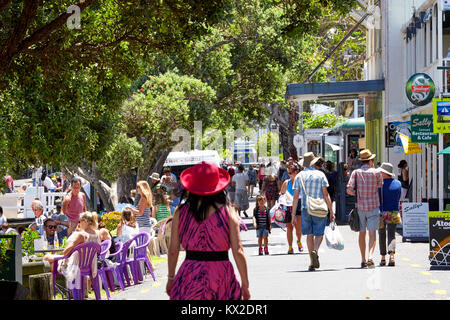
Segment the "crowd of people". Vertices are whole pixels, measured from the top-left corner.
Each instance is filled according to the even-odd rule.
[[[288,205],[284,219],[289,254],[293,254],[294,230],[297,240],[298,251],[303,252],[302,235],[306,235],[306,241],[311,260],[309,270],[312,271],[320,267],[318,253],[327,223],[335,220],[335,205],[338,182],[338,174],[333,163],[308,152],[296,162],[291,156],[287,161],[282,161],[276,166],[272,162],[249,165],[247,170],[238,162],[233,164],[224,162],[222,166],[231,177],[227,188],[229,200],[239,216],[243,215],[247,218],[248,200],[254,196],[255,186],[259,186],[259,193],[256,197],[256,204],[253,212],[252,223],[257,232],[259,255],[268,255],[268,237],[271,231],[270,211],[276,204],[280,196],[288,193],[293,199],[292,207]],[[381,260],[380,265],[395,266],[395,235],[396,225],[402,222],[399,212],[399,201],[405,197],[409,179],[406,160],[402,160],[398,165],[399,175],[395,175],[393,165],[389,163],[378,164],[377,169],[372,161],[376,157],[368,150],[352,150],[349,155],[348,160],[343,166],[344,186],[347,195],[356,197],[356,206],[360,220],[358,242],[361,254],[361,268],[374,267],[374,257],[376,233],[378,230]],[[328,212],[320,216],[308,213],[308,198],[321,199]],[[366,245],[366,231],[370,236]],[[390,262],[385,261],[388,253]]]

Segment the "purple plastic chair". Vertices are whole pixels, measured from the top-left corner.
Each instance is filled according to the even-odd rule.
[[[122,279],[122,280],[125,285],[125,279],[128,286],[131,286],[131,283],[130,278],[128,272],[128,264],[129,266],[131,260],[128,258],[129,248],[132,243],[132,238],[124,243],[123,244],[121,252],[118,256],[118,261],[116,261],[120,264],[117,266],[120,277],[117,277]]]
[[[99,255],[99,258],[103,260],[106,258],[108,252],[109,252],[111,245],[111,240],[104,240],[101,244],[101,251]],[[98,274],[99,274],[104,288],[107,296],[108,301],[110,298],[108,287],[108,280],[105,273],[100,270],[103,268],[103,263],[102,265],[98,270]]]
[[[131,242],[135,242],[136,246],[133,248],[134,250],[133,258],[127,260],[127,264],[131,266],[130,267],[132,272],[133,278],[134,283],[136,284],[143,280],[143,277],[140,266],[140,262],[143,261],[150,272],[154,281],[156,281],[151,263],[148,258],[147,253],[147,248],[150,242],[150,236],[147,232],[143,232],[138,234],[131,239]]]
[[[124,280],[119,268],[109,267],[103,264],[98,271],[102,280],[106,293],[108,300],[110,299],[109,290],[115,291],[114,274],[115,274],[120,286],[122,290],[125,290]],[[123,247],[123,243],[119,242],[115,244],[116,252],[108,256],[108,259],[112,260],[116,258],[118,262],[119,257],[120,259],[122,249]]]
[[[94,258],[100,254],[101,250],[101,246],[97,243],[91,242],[87,242],[89,243],[84,243],[77,246],[66,256],[55,258],[53,264],[52,276],[53,280],[53,291],[55,296],[56,284],[56,278],[58,275],[63,276],[62,274],[57,271],[58,261],[69,258],[73,254],[78,251],[79,258],[79,262],[78,266],[80,270],[81,284],[81,289],[72,288],[72,292],[74,300],[84,300],[84,278],[88,276],[91,278],[92,286],[97,300],[101,300],[100,288],[98,280],[98,273],[96,277],[93,277],[92,270],[92,265]]]

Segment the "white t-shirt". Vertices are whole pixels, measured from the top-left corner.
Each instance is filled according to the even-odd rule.
[[[43,185],[49,190],[53,190],[55,189],[55,185],[53,183],[52,179],[47,176],[46,177],[44,181],[43,180]]]
[[[249,181],[248,175],[246,173],[242,172],[243,173],[238,173],[233,176],[232,181],[234,181],[236,184],[236,190],[239,189],[246,189],[246,182]]]
[[[2,215],[0,218],[0,226],[7,222],[7,218],[6,217]]]

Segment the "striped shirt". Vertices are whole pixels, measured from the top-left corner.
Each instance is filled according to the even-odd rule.
[[[301,172],[295,177],[293,189],[295,190],[299,190],[299,194],[301,197],[302,209],[307,209],[306,204],[306,196],[303,189],[301,179],[302,179],[307,193],[309,197],[316,198],[320,198],[324,199],[322,187],[328,187],[329,185],[326,177],[323,172],[310,167],[308,167]]]
[[[158,207],[158,211],[156,213],[156,220],[159,221],[164,219],[170,216],[170,212],[167,206],[162,204],[159,204]]]
[[[151,228],[152,224],[151,225],[150,218],[151,210],[150,208],[146,208],[144,211],[143,215],[139,216],[141,215],[136,214],[136,220],[138,224],[139,228]]]
[[[350,179],[347,185],[347,189],[355,190],[355,180],[356,178],[357,192],[357,208],[361,210],[373,210],[379,208],[380,204],[378,192],[378,188],[381,188],[383,183],[383,179],[381,174],[378,170],[367,165],[363,165],[360,169],[357,169],[352,172]]]

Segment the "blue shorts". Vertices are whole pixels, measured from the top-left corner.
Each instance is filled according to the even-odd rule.
[[[308,210],[304,208],[303,210],[302,208],[301,221],[301,230],[304,235],[312,234],[315,236],[321,236],[324,234],[325,226],[326,228],[327,217],[321,218],[314,216],[310,215],[307,211]]]
[[[258,229],[256,230],[257,238],[262,238],[262,237],[267,235],[269,234],[269,230],[265,228],[261,229]]]

